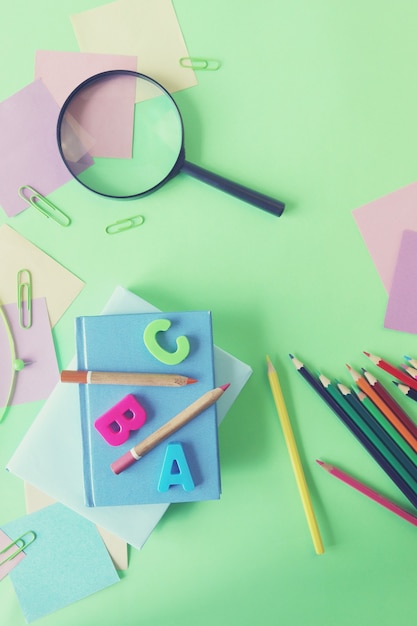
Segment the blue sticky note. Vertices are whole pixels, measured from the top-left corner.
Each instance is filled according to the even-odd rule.
[[[94,524],[61,504],[56,503],[2,526],[2,530],[10,537],[17,537],[31,529],[36,535],[36,540],[26,549],[26,557],[9,574],[26,621],[31,622],[92,594],[119,581],[118,575],[102,540]]]

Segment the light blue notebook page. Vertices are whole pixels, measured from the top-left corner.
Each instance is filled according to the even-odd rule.
[[[55,503],[35,512],[3,525],[1,529],[11,537],[18,537],[30,530],[36,534],[36,540],[26,548],[26,556],[9,574],[26,621],[31,622],[101,590],[119,581],[117,573],[105,546],[94,524],[60,503]]]
[[[198,382],[180,387],[80,384],[79,389],[84,456],[85,503],[89,506],[103,506],[184,502],[218,499],[220,495],[220,476],[217,433],[216,404],[210,406],[124,471],[116,475],[110,467],[113,462],[166,423],[208,391],[214,388],[214,369],[211,313],[207,311],[190,311],[184,312],[84,316],[76,318],[76,340],[79,370],[90,371],[132,372],[180,374],[195,378]],[[130,431],[127,441],[118,446],[110,445],[94,426],[94,422],[129,394],[146,410],[146,420],[140,429]],[[158,341],[165,343],[170,352],[176,348],[176,337],[186,336],[190,347],[187,355],[179,364],[167,365],[156,358],[146,347],[143,337],[147,326],[157,320],[169,320],[170,328],[158,335]],[[194,485],[193,489],[185,490],[182,484],[171,485],[167,491],[159,491],[158,486],[168,445],[176,441],[181,444]]]
[[[79,400],[77,385],[58,383],[36,418],[7,465],[7,469],[22,479],[27,481],[57,500],[65,504],[87,518],[118,536],[137,549],[141,548],[167,509],[168,504],[139,505],[130,505],[115,507],[86,507],[84,503],[84,490],[82,464],[82,447],[80,423]],[[226,352],[214,346],[214,364],[216,385],[226,380],[232,384],[217,403],[217,416],[220,423],[253,372],[249,366]],[[103,311],[104,314],[154,312],[159,311],[154,306],[121,286],[117,286]],[[75,369],[76,363],[75,357],[67,368]],[[57,415],[61,416],[57,426]]]

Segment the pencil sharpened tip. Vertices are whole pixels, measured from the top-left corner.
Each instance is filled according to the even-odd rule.
[[[198,379],[188,377],[187,380],[187,385],[189,384],[193,384],[199,381],[196,380]]]
[[[366,351],[363,351],[363,355],[364,354],[368,357],[370,357],[370,353]]]
[[[230,383],[226,383],[226,384],[220,386],[220,388],[224,391],[225,391],[230,387]]]

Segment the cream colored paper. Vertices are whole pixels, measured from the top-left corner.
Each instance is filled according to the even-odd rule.
[[[85,285],[85,283],[40,249],[4,223],[0,228],[0,301],[4,304],[17,302],[17,272],[24,268],[29,270],[32,275],[32,299],[46,297],[51,326],[54,326]]]
[[[195,73],[192,69],[182,67],[178,60],[189,55],[173,5],[171,0],[118,0],[71,16],[71,21],[81,52],[133,55],[138,57],[138,71],[151,77],[164,86],[171,93],[197,84]]]

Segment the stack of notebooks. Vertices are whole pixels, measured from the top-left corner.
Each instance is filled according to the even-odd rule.
[[[52,508],[54,500],[92,523],[102,532],[136,548],[141,548],[171,503],[199,501],[219,498],[221,490],[218,442],[218,426],[251,375],[251,367],[212,344],[211,312],[203,311],[164,313],[126,289],[117,286],[101,315],[80,317],[76,321],[76,339],[77,355],[69,365],[69,370],[124,372],[174,373],[191,379],[190,384],[171,387],[110,384],[78,384],[58,383],[7,465],[8,470],[25,481],[27,491],[38,503],[42,497],[53,515],[64,516],[62,509]],[[110,466],[137,444],[159,429],[211,389],[230,383],[225,393],[174,433],[167,437],[136,462],[117,475]],[[111,445],[97,428],[96,421],[127,398],[140,408],[140,425],[130,430],[121,445]],[[55,598],[53,576],[31,576],[30,546],[22,568],[19,564],[14,571],[24,578],[21,587],[28,597],[28,584],[40,579],[44,589],[52,589],[46,606],[39,606],[39,590],[33,589],[33,604],[23,610],[28,621],[69,604],[69,598]],[[170,459],[167,472],[167,450],[182,450],[193,483],[191,487],[175,477],[183,470],[176,455]],[[146,330],[154,323],[161,330],[160,322],[170,325],[167,332],[154,332],[155,347],[151,347]],[[37,521],[36,505],[32,505],[32,513],[23,519]],[[170,480],[163,490],[160,484],[164,471]],[[178,346],[184,336],[188,348],[181,353]],[[163,362],[163,354],[171,358],[171,363]],[[131,416],[127,410],[125,416],[127,423]],[[119,425],[108,422],[109,429]]]

